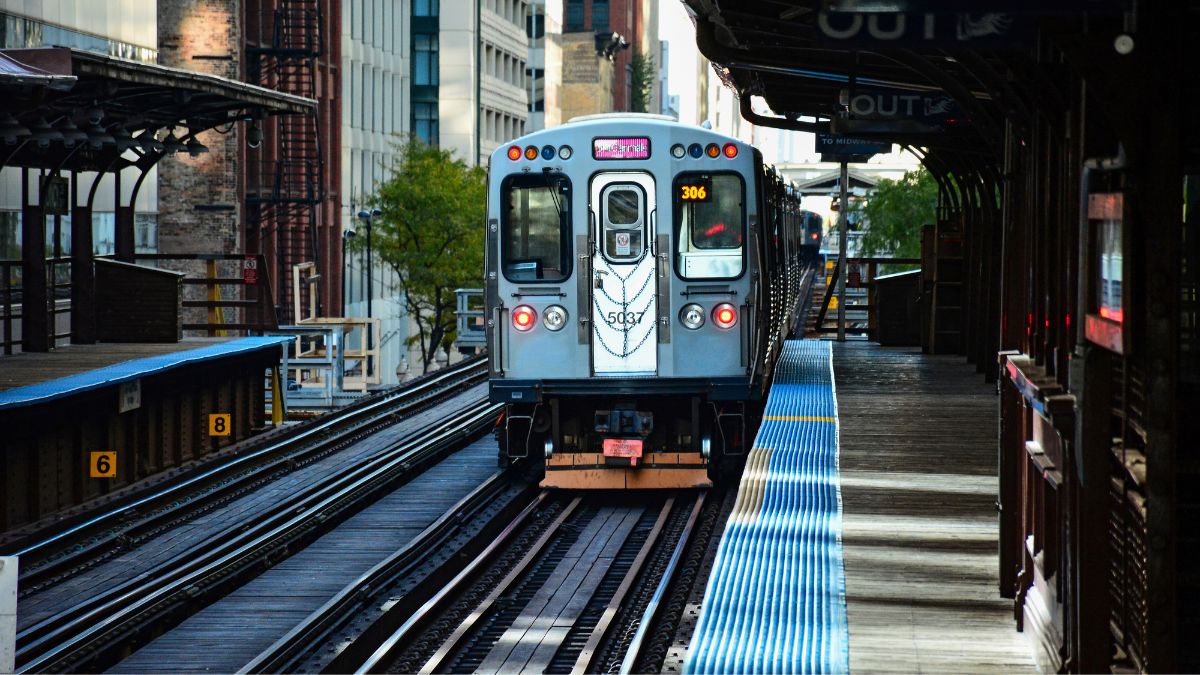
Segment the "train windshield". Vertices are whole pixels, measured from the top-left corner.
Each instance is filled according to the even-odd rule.
[[[745,234],[745,193],[743,179],[737,174],[684,173],[677,176],[674,186],[674,212],[677,247],[677,269],[684,279],[714,279],[739,277],[743,270],[743,249]]]
[[[506,178],[501,187],[503,211],[502,216],[502,265],[505,277],[511,281],[562,281],[570,275],[570,181],[565,175],[554,173],[512,175]]]

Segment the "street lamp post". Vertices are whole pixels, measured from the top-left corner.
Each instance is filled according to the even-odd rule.
[[[368,352],[374,348],[373,339],[373,324],[372,320],[373,314],[373,260],[372,237],[372,220],[381,215],[381,210],[377,208],[369,210],[364,209],[359,211],[357,215],[360,220],[364,221],[366,228],[366,259],[365,264],[367,275],[366,293],[367,297],[367,346]],[[368,372],[372,372],[372,365],[371,358],[368,353]]]

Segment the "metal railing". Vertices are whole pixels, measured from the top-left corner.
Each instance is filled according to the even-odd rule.
[[[174,253],[170,254],[136,254],[135,262],[203,262],[205,267],[203,276],[184,269],[186,276],[182,281],[185,286],[206,288],[205,300],[182,300],[182,308],[199,308],[207,310],[207,322],[183,323],[183,330],[205,331],[210,336],[224,335],[228,331],[259,333],[276,329],[278,324],[269,277],[264,256],[260,254],[244,254]],[[240,276],[219,277],[221,262],[239,262]],[[233,314],[240,310],[243,315],[241,321],[226,321],[225,310]],[[222,293],[222,288],[232,289]]]
[[[476,288],[460,288],[455,290],[456,296],[456,322],[457,334],[456,345],[460,353],[467,354],[475,354],[486,347],[485,326],[485,314],[483,290]]]
[[[22,260],[5,259],[0,261],[0,336],[0,345],[5,355],[12,355],[24,337],[19,323],[24,315],[24,284]],[[72,334],[69,318],[63,326],[63,330],[59,330],[61,316],[70,314],[72,286],[71,279],[71,259],[67,257],[47,257],[45,261],[47,298],[47,336],[51,345],[55,345],[60,340],[69,339]]]
[[[880,257],[846,257],[847,276],[846,287],[848,291],[845,320],[845,333],[864,335],[870,340],[877,341],[876,306],[878,301],[875,280],[884,266],[916,268],[922,261],[918,258]],[[837,314],[837,304],[831,306],[831,301],[836,297],[841,265],[836,264],[837,255],[828,255],[827,264],[833,267],[828,273],[824,298],[818,310],[814,328],[818,334],[836,334],[840,331],[835,317],[832,326],[828,326],[828,314],[831,309]],[[849,302],[849,298],[854,298],[854,302]]]

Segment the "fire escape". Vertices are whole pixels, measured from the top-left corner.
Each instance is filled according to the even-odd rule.
[[[317,274],[321,272],[320,249],[318,244],[319,206],[324,198],[323,157],[320,142],[318,112],[309,115],[282,115],[263,121],[271,125],[263,130],[263,147],[247,154],[246,210],[248,222],[247,243],[257,247],[264,253],[274,281],[276,310],[281,323],[294,323],[302,317],[294,316],[293,268],[304,263],[315,263]],[[251,83],[308,98],[317,98],[317,60],[323,50],[321,0],[264,0],[261,5],[259,43],[246,45],[247,76]],[[311,293],[318,293],[316,284],[302,283],[299,290],[301,307],[308,307]],[[323,304],[318,297],[316,305],[320,313]]]

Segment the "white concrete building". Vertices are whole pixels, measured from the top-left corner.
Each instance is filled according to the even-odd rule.
[[[527,64],[529,53],[526,35],[529,11],[526,0],[459,0],[443,3],[438,0],[345,0],[342,4],[342,231],[357,239],[366,236],[366,222],[356,217],[367,197],[375,192],[395,158],[394,145],[410,133],[424,142],[436,144],[472,164],[484,163],[494,147],[525,132],[529,114]],[[372,285],[371,316],[380,319],[380,372],[385,384],[421,371],[419,349],[405,349],[404,342],[418,330],[406,315],[395,273],[377,260],[369,266],[364,251],[357,249],[345,256],[345,315],[367,316],[367,286]]]
[[[562,123],[560,99],[560,87],[562,80],[562,2],[554,0],[531,0],[526,25],[526,35],[529,42],[529,55],[526,72],[529,118],[526,127],[527,132],[553,127]]]
[[[367,197],[373,194],[394,160],[396,143],[410,130],[410,106],[411,52],[409,3],[374,0],[345,0],[341,7],[342,136],[341,217],[343,234],[347,239],[365,237],[367,223],[357,217]],[[380,373],[383,384],[396,383],[413,365],[404,344],[411,332],[393,270],[377,261],[368,266],[365,251],[357,249],[344,255],[345,316],[368,316],[367,289],[372,288],[371,316],[380,319],[380,334],[375,339],[380,348]]]
[[[476,0],[470,3],[455,3],[453,10],[439,14],[440,54],[438,101],[438,118],[440,146],[455,150],[457,155],[477,164],[485,164],[491,151],[501,144],[526,133],[528,120],[527,65],[529,50],[526,27],[529,8],[527,0]]]
[[[0,0],[0,48],[28,48],[48,46],[67,46],[149,63],[157,62],[157,0],[37,0]],[[0,171],[0,259],[19,259],[21,196],[20,169],[7,168]],[[157,252],[158,175],[156,167],[146,178],[138,193],[135,205],[135,243],[137,252]],[[113,254],[115,235],[115,207],[113,197],[113,175],[104,177],[96,194],[93,215],[93,242],[97,254]],[[70,216],[59,216],[62,235],[58,248],[64,256],[70,254]],[[122,187],[128,195],[135,181],[137,169],[129,169],[123,174]],[[50,228],[47,239],[48,255],[55,254]],[[83,173],[84,185],[90,184],[93,174]]]

